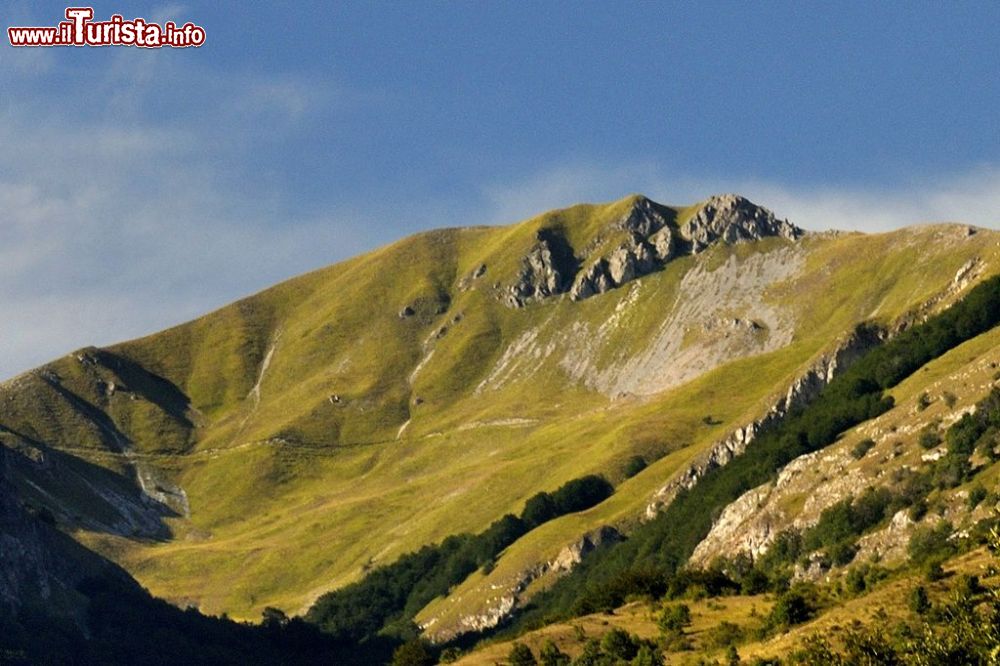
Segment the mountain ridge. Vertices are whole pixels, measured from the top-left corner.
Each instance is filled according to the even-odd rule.
[[[997,266],[992,231],[966,236],[962,227],[925,228],[869,237],[782,233],[748,242],[717,242],[696,253],[684,253],[603,293],[573,301],[570,284],[557,294],[512,309],[502,301],[503,286],[516,283],[542,229],[561,228],[568,245],[581,255],[579,276],[629,242],[644,243],[665,225],[636,240],[617,225],[648,199],[636,195],[610,204],[577,206],[548,213],[513,226],[425,232],[356,258],[295,278],[178,327],[96,352],[86,349],[45,367],[59,376],[58,389],[34,371],[3,385],[0,440],[19,451],[20,494],[47,507],[85,544],[113,557],[157,595],[251,618],[266,604],[300,612],[321,592],[356,579],[370,566],[459,531],[476,532],[505,512],[516,512],[531,493],[592,472],[608,473],[620,487],[606,506],[558,520],[499,558],[496,573],[532,566],[517,560],[554,556],[592,531],[642,515],[658,487],[733,428],[748,422],[830,346],[828,341],[874,313],[892,320],[949,289],[955,272],[974,257],[981,259],[976,278],[937,304],[941,307]],[[71,400],[103,413],[128,442],[131,459],[118,451],[98,415],[73,408]],[[650,468],[631,480],[621,479],[620,467],[632,454],[649,458]],[[680,230],[706,207],[670,209]],[[873,286],[871,292],[852,295],[840,286],[860,277]],[[85,459],[99,467],[72,474],[75,458]],[[719,385],[741,387],[742,395],[723,399]],[[160,500],[142,492],[140,466]],[[56,459],[53,467],[31,461],[31,456]],[[386,526],[384,534],[371,534],[372,523]],[[832,295],[829,306],[810,297]],[[513,479],[500,490],[497,478]]]

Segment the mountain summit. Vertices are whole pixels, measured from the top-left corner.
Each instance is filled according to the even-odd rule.
[[[536,243],[524,257],[516,280],[502,291],[503,300],[511,307],[522,307],[528,302],[568,292],[573,300],[581,300],[602,293],[660,269],[676,257],[703,252],[716,242],[729,244],[778,237],[796,241],[804,232],[787,221],[777,219],[772,212],[738,195],[728,194],[712,197],[701,204],[679,212],[637,194],[625,200],[629,205],[619,218],[610,220],[586,238],[581,247],[573,247],[558,226],[539,230]]]

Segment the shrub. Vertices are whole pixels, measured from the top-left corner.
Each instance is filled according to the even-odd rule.
[[[532,529],[558,516],[558,511],[555,502],[550,494],[546,492],[540,492],[527,500],[521,515],[521,518],[530,529]]]
[[[933,484],[930,475],[926,473],[915,473],[911,471],[904,472],[896,493],[896,505],[899,507],[908,506],[912,506],[924,500],[933,488]]]
[[[560,515],[586,510],[598,504],[608,498],[613,492],[613,487],[604,477],[597,475],[590,475],[581,478],[572,480],[563,485],[552,494],[553,499]]]
[[[639,641],[627,632],[621,629],[615,628],[605,634],[601,641],[601,648],[603,653],[611,658],[613,664],[615,660],[621,660],[627,662],[632,660],[638,652],[639,648]]]
[[[657,648],[645,642],[639,649],[636,655],[630,663],[630,666],[663,666],[663,657]]]
[[[951,524],[946,521],[941,521],[936,525],[928,527],[917,528],[913,533],[908,544],[908,554],[912,561],[918,564],[922,564],[932,559],[952,554],[953,548],[949,540],[952,530]]]
[[[663,609],[658,621],[658,627],[664,632],[681,631],[691,624],[691,616],[689,607],[685,604],[673,604]]]
[[[442,651],[439,659],[441,663],[446,664],[456,662],[462,655],[462,650],[456,647],[448,647]]]
[[[631,456],[626,462],[623,467],[623,476],[627,479],[633,477],[642,471],[647,467],[647,462],[642,456]]]
[[[995,462],[1000,460],[1000,453],[998,453],[996,446],[1000,432],[995,425],[990,425],[981,436],[976,445],[976,450],[985,458],[991,462]]]
[[[582,652],[578,658],[573,662],[575,666],[601,666],[605,661],[605,656],[602,650],[600,641],[595,638],[591,638],[585,644]]]
[[[923,411],[927,409],[933,402],[928,393],[925,391],[919,396],[917,405],[918,411]]]
[[[968,457],[974,451],[976,443],[985,430],[984,425],[970,414],[965,414],[947,430],[946,437],[948,452],[954,455]]]
[[[935,559],[924,564],[923,571],[925,579],[932,583],[943,579],[946,575],[941,564],[940,560]]]
[[[936,462],[933,471],[933,479],[936,486],[940,489],[947,489],[954,488],[965,482],[971,476],[971,465],[967,457],[963,455],[948,454]]]
[[[537,666],[538,663],[534,655],[529,647],[516,641],[512,646],[507,659],[509,666]]]
[[[268,607],[263,608],[261,626],[273,628],[286,626],[289,622],[289,619],[283,611],[277,608],[268,606]]]
[[[919,522],[927,515],[929,508],[927,502],[922,499],[910,507],[908,514],[909,518],[914,522]]]
[[[727,621],[722,621],[709,631],[707,637],[708,643],[714,648],[724,648],[732,646],[740,642],[744,639],[744,633],[741,627],[734,623]]]
[[[437,662],[424,643],[419,640],[412,640],[400,646],[394,651],[391,663],[391,666],[432,666]]]
[[[958,579],[955,586],[955,593],[959,599],[968,599],[982,593],[984,589],[978,576],[967,574],[962,574]]]
[[[863,458],[870,450],[876,446],[874,440],[867,438],[860,441],[852,448],[851,455],[856,460]]]
[[[568,666],[571,662],[570,658],[566,653],[562,652],[556,644],[551,640],[547,640],[539,652],[539,662],[541,666]]]
[[[817,524],[808,530],[803,537],[803,545],[808,552],[825,546],[833,562],[841,566],[851,561],[854,555],[853,542],[856,538],[883,520],[893,500],[892,493],[884,488],[869,489],[856,499],[848,498],[834,504],[823,511]]]
[[[929,424],[920,431],[918,442],[923,449],[930,449],[939,445],[942,441],[941,437],[936,426],[933,424]]]
[[[858,548],[855,544],[844,541],[837,543],[829,549],[827,553],[832,564],[839,567],[849,564],[854,558],[857,552]]]
[[[911,589],[908,600],[908,606],[910,610],[920,615],[922,615],[930,609],[930,601],[925,587],[921,585]]]
[[[859,594],[865,590],[867,586],[865,578],[865,573],[861,567],[852,567],[847,573],[845,577],[845,585],[848,591],[853,595]]]
[[[967,502],[969,509],[974,509],[988,497],[988,493],[984,487],[980,485],[975,485],[969,492]]]
[[[804,595],[797,591],[790,591],[779,596],[770,614],[770,624],[775,627],[785,628],[805,622],[812,616],[813,608]]]

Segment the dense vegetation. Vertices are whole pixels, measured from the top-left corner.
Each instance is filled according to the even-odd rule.
[[[572,666],[662,666],[663,660],[659,648],[656,643],[620,629],[611,629],[601,638],[591,638],[584,645],[582,654],[573,661],[550,640],[541,648],[537,659],[529,647],[520,643],[514,643],[507,658],[507,663],[511,666]]]
[[[935,664],[995,664],[1000,653],[1000,590],[983,588],[977,576],[962,575],[952,584],[949,599],[938,605],[932,604],[923,586],[914,587],[910,595],[909,609],[921,618],[915,623],[901,622],[891,627],[865,625],[856,621],[841,639],[835,642],[825,635],[813,635],[787,662],[791,664],[846,666],[852,664],[900,666]],[[994,529],[989,538],[990,550],[997,555],[1000,539]]]
[[[536,626],[555,619],[616,607],[630,594],[663,594],[672,575],[676,573],[711,527],[714,514],[748,490],[769,480],[781,467],[797,457],[831,444],[842,431],[889,410],[894,401],[883,394],[930,360],[1000,323],[1000,276],[979,284],[962,300],[944,312],[906,330],[887,343],[874,348],[830,382],[812,403],[793,412],[775,428],[760,435],[744,455],[729,465],[709,470],[693,489],[683,492],[655,519],[637,528],[627,541],[601,548],[547,592],[536,597],[532,608],[521,616],[514,629]],[[966,450],[965,437],[955,435],[952,450]],[[854,518],[847,516],[848,528]]]
[[[552,493],[541,492],[528,500],[520,516],[506,514],[479,535],[452,535],[439,544],[426,546],[416,552],[405,555],[394,563],[371,570],[362,580],[321,596],[305,617],[339,642],[363,645],[383,638],[410,639],[417,634],[411,622],[416,613],[434,598],[444,594],[478,568],[489,568],[500,552],[531,529],[558,516],[590,508],[610,496],[614,489],[603,477],[591,475],[568,482]]]

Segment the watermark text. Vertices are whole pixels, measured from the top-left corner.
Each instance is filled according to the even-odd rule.
[[[161,25],[141,18],[126,20],[122,15],[114,14],[106,21],[94,21],[94,10],[90,7],[68,7],[65,11],[65,21],[59,22],[57,26],[43,27],[9,27],[7,31],[10,45],[14,47],[99,46],[131,46],[143,48],[175,48],[200,47],[205,43],[206,33],[204,28],[190,22],[180,25],[173,21],[168,21]]]

